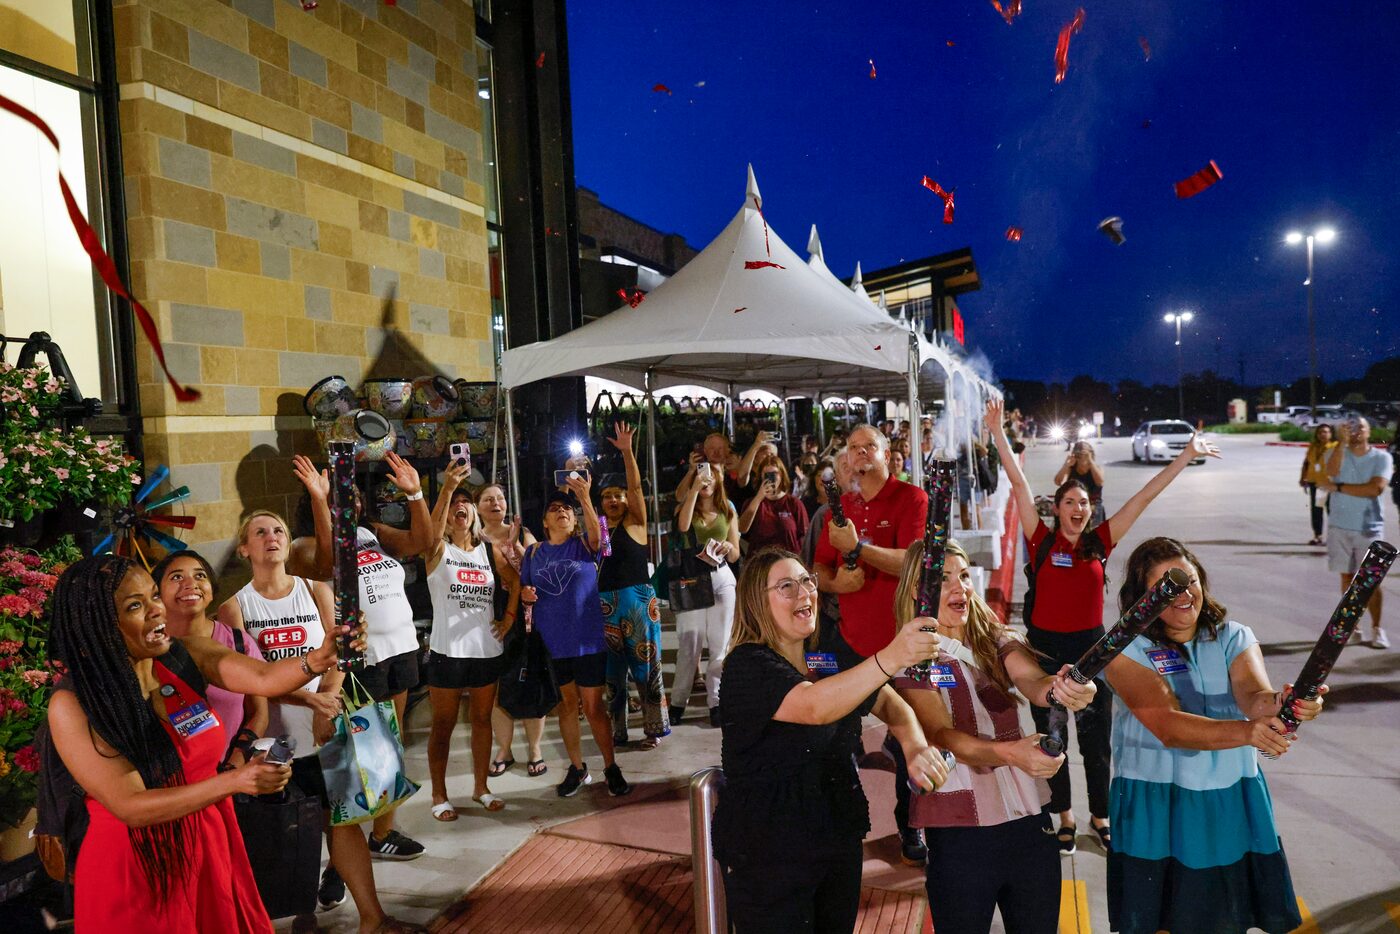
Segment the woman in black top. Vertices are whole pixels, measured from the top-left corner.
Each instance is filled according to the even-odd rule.
[[[1102,495],[1104,475],[1095,458],[1092,444],[1081,440],[1074,443],[1066,460],[1055,477],[1056,488],[1072,479],[1077,480],[1083,485],[1089,496],[1092,512],[1086,531],[1104,523],[1106,515]]]
[[[924,790],[938,788],[948,773],[941,757],[929,748],[911,710],[885,685],[891,675],[936,653],[938,644],[930,619],[913,619],[888,646],[853,668],[817,681],[809,681],[808,658],[821,667],[821,656],[805,656],[804,645],[816,630],[816,581],[792,552],[765,548],[746,560],[738,585],[733,635],[723,670],[722,757],[725,779],[715,813],[713,840],[716,858],[724,868],[728,917],[736,932],[851,932],[858,913],[863,838],[869,830],[868,808],[854,760],[861,747],[859,707],[873,691],[882,693],[878,703],[890,707],[883,718],[904,749],[911,780]]]
[[[605,549],[598,580],[605,621],[604,635],[608,646],[607,672],[615,746],[627,744],[627,683],[629,675],[638,686],[642,706],[644,733],[643,748],[653,748],[670,732],[665,693],[662,686],[660,617],[658,600],[650,581],[646,510],[640,474],[632,444],[635,431],[626,423],[618,422],[611,443],[620,451],[625,468],[626,488],[609,480],[601,490],[602,512],[608,523],[610,549]]]

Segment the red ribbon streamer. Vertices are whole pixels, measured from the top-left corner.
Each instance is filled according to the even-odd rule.
[[[181,386],[170,373],[154,320],[145,307],[129,293],[109,255],[103,250],[98,236],[81,212],[61,169],[58,174],[59,185],[70,221],[84,249],[103,281],[112,292],[129,302],[178,401],[187,402],[200,398],[200,393],[192,388]],[[31,124],[47,138],[57,154],[60,150],[59,139],[45,121],[27,108],[0,94],[0,107]]]
[[[1079,8],[1070,23],[1063,27],[1059,33],[1055,55],[1056,69],[1055,83],[1061,83],[1064,79],[1068,66],[1068,51],[1071,36],[1081,30],[1084,21],[1085,13],[1083,8]]]
[[[1006,229],[1005,236],[1006,240],[1012,242],[1020,242],[1022,238],[1023,234],[1022,228],[1015,226],[1011,226]]]
[[[629,290],[621,288],[615,291],[629,307],[635,308],[643,302],[645,298],[645,294],[638,290],[631,290],[629,295]]]
[[[1150,61],[1152,52],[1150,44],[1145,36],[1140,36],[1138,40],[1141,47],[1144,53],[1144,61]]]
[[[1176,196],[1181,199],[1189,198],[1197,194],[1221,180],[1223,174],[1217,165],[1212,159],[1207,166],[1190,176],[1174,184]]]
[[[1008,0],[1005,7],[997,0],[991,0],[991,4],[1002,17],[1008,25],[1011,25],[1015,17],[1021,13],[1021,0]]]
[[[745,261],[745,268],[750,270],[754,269],[769,268],[785,269],[785,267],[770,261]]]
[[[665,84],[656,84],[652,89],[653,92],[663,92],[669,96],[673,93]]]
[[[771,250],[769,242],[769,238],[768,229],[766,225],[766,219],[763,214],[760,201],[756,194],[754,198],[756,209],[760,216],[764,229],[766,255],[771,256]]]
[[[874,64],[873,59],[869,59],[870,69],[869,76],[872,80],[877,78],[877,74],[876,67]]]
[[[537,69],[542,69],[544,66],[546,58],[546,52],[540,52],[537,58],[535,65]]]
[[[939,184],[925,175],[922,179],[922,185],[927,188],[940,198],[944,202],[943,224],[952,224],[954,216],[954,191],[945,191]]]
[[[748,306],[741,306],[743,307],[736,308],[733,313],[737,314],[746,310]]]
[[[312,11],[318,8],[319,4],[316,0],[301,0],[301,6],[304,11]]]

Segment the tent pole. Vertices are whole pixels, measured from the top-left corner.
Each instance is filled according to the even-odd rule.
[[[512,505],[512,515],[521,515],[521,506],[517,451],[513,418],[513,390],[507,387],[504,392],[507,441],[507,455],[510,484],[510,501]]]
[[[908,379],[908,394],[910,433],[914,433],[920,424],[920,408],[918,386],[919,362],[915,339],[911,333],[909,349]],[[912,456],[915,448],[911,440],[911,463],[909,467],[912,484],[923,489],[924,483],[922,456]]]
[[[645,400],[647,405],[648,469],[651,480],[651,498],[652,544],[649,550],[654,568],[660,565],[661,557],[661,525],[659,503],[659,477],[656,438],[656,407],[652,386],[653,376],[649,369],[644,375]]]
[[[726,401],[725,424],[726,435],[732,445],[735,441],[735,420],[734,415],[735,397],[735,391],[734,382],[727,383]]]
[[[821,450],[825,450],[827,441],[824,424],[824,409],[822,403],[823,392],[818,391],[815,399],[814,412],[817,423],[817,428],[818,442]]]
[[[780,401],[782,420],[782,428],[785,442],[786,460],[788,464],[795,464],[793,457],[793,445],[787,393],[787,388],[781,390]]]

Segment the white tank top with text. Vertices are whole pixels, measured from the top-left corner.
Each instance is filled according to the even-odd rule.
[[[444,551],[437,565],[427,579],[433,607],[433,621],[429,644],[431,651],[453,658],[493,658],[503,653],[503,646],[492,633],[491,625],[494,620],[494,577],[484,542],[469,551],[444,541]]]
[[[257,641],[265,659],[270,662],[301,657],[324,644],[325,628],[308,582],[294,577],[291,591],[283,598],[269,599],[258,593],[250,582],[235,594],[242,616],[244,629]],[[286,733],[296,739],[296,757],[308,755],[315,747],[312,729],[312,712],[309,708],[271,701],[269,705],[269,722],[265,735],[276,736]],[[314,678],[303,689],[315,693],[320,678]]]
[[[418,644],[412,609],[405,592],[405,573],[402,564],[387,553],[371,530],[360,526],[357,530],[358,546],[358,575],[360,610],[366,624],[367,634],[366,663],[372,665],[405,653],[416,651]]]

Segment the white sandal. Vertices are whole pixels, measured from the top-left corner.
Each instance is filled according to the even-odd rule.
[[[497,812],[505,808],[506,803],[503,799],[492,793],[489,792],[479,798],[474,796],[472,800],[480,804],[489,812]]]
[[[431,809],[432,816],[437,820],[445,822],[450,822],[458,819],[458,815],[453,804],[448,800],[433,805]]]

